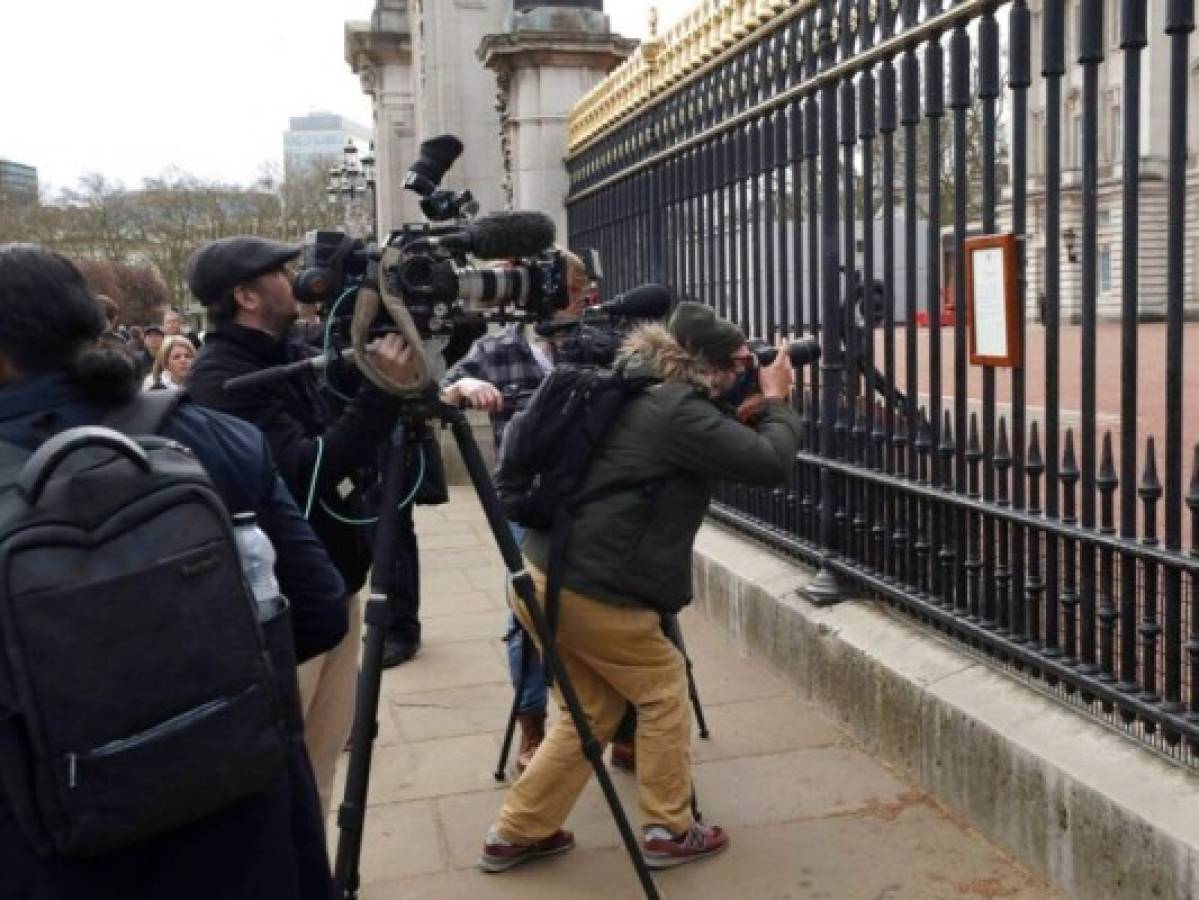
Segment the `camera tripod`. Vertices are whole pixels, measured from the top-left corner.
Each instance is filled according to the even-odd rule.
[[[373,746],[377,731],[384,635],[392,619],[387,590],[392,573],[400,503],[410,489],[406,483],[403,440],[387,454],[370,581],[370,591],[364,615],[365,634],[351,738],[351,748],[342,805],[338,809],[337,825],[340,832],[334,869],[338,898],[356,900],[360,884],[360,861]],[[555,679],[576,728],[584,754],[592,766],[646,897],[655,900],[660,897],[602,759],[602,747],[592,732],[572,684],[550,637],[547,621],[495,491],[482,456],[462,410],[443,403],[433,394],[404,400],[402,434],[420,433],[432,418],[449,425],[508,572],[511,586],[528,611],[544,649],[544,662]]]

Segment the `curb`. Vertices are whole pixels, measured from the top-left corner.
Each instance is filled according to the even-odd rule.
[[[765,661],[803,696],[820,705],[877,755],[896,765],[998,845],[1043,876],[1065,895],[1083,900],[1192,900],[1199,897],[1199,779],[945,642],[876,600],[857,600],[819,609],[795,593],[814,576],[810,568],[775,554],[709,521],[698,535],[692,564],[697,607],[728,632],[739,651]]]

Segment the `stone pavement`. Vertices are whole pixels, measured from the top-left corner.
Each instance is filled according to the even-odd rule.
[[[693,741],[698,799],[708,821],[729,827],[733,846],[720,857],[655,875],[662,897],[860,900],[929,900],[1056,897],[1052,891],[901,776],[867,754],[816,708],[803,703],[769,670],[729,648],[721,631],[693,609],[680,617],[712,737]],[[362,860],[362,900],[433,898],[634,898],[643,896],[594,778],[569,820],[579,846],[574,852],[497,875],[485,875],[474,867],[487,826],[501,804],[504,788],[492,779],[511,697],[501,636],[506,620],[502,568],[477,502],[470,488],[452,488],[452,503],[418,510],[417,525],[421,550],[424,646],[416,660],[385,673]],[[619,770],[612,775],[626,809],[636,814],[635,781]],[[330,818],[330,846],[337,838]]]

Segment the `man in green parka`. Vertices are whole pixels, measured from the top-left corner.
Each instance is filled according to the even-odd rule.
[[[650,868],[667,868],[710,856],[728,847],[725,830],[695,821],[690,810],[690,721],[683,654],[663,635],[660,614],[677,612],[692,599],[691,552],[716,480],[734,480],[767,487],[785,484],[793,468],[802,422],[787,402],[796,377],[786,351],[757,373],[764,402],[752,428],[740,423],[722,400],[752,376],[756,363],[739,328],[700,303],[681,302],[666,327],[646,324],[631,334],[621,351],[627,375],[661,379],[627,404],[595,452],[581,492],[599,497],[575,511],[559,603],[556,646],[598,740],[609,740],[628,701],[637,707],[636,756],[643,852]],[[561,827],[592,772],[572,721],[554,687],[562,715],[512,790],[484,842],[481,867],[492,872],[574,848],[573,835]],[[548,561],[548,533],[529,531],[522,548],[542,602]],[[522,604],[515,611],[531,635],[536,633]]]

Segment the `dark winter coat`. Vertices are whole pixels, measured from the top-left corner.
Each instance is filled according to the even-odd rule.
[[[0,794],[0,900],[329,900],[332,888],[318,797],[302,736],[294,735],[285,766],[266,789],[194,824],[89,861],[37,857],[16,827]],[[344,637],[347,627],[346,586],[280,480],[261,433],[242,422],[186,403],[169,418],[161,433],[193,449],[229,509],[254,511],[277,551],[277,573],[282,591],[291,601],[296,649],[301,659],[332,649]],[[0,390],[0,440],[32,448],[40,428],[60,429],[99,422],[107,410],[86,401],[66,375],[47,375]]]
[[[397,421],[397,401],[365,382],[349,403],[341,409],[319,385],[312,371],[244,391],[226,391],[222,385],[230,378],[310,357],[317,350],[286,337],[280,339],[260,330],[229,323],[209,331],[189,377],[188,390],[197,403],[232,414],[259,427],[268,440],[283,478],[302,510],[306,508],[315,487],[309,520],[353,593],[363,586],[371,561],[369,535],[362,527],[338,521],[326,507],[349,519],[363,519],[363,508],[352,499],[347,502],[341,489],[347,478],[364,485],[369,479],[362,474],[377,464],[378,450]],[[319,470],[314,487],[313,472]]]
[[[597,448],[580,493],[599,496],[576,511],[562,579],[566,587],[601,601],[623,606],[643,605],[674,613],[692,598],[691,557],[693,543],[706,511],[714,482],[727,479],[767,487],[785,484],[792,469],[802,426],[799,416],[784,402],[768,402],[756,430],[743,425],[712,403],[707,383],[693,360],[661,326],[644,326],[631,337],[626,370],[631,377],[655,376],[664,380],[629,402]],[[523,545],[524,552],[543,572],[548,565],[549,533],[529,531]]]

